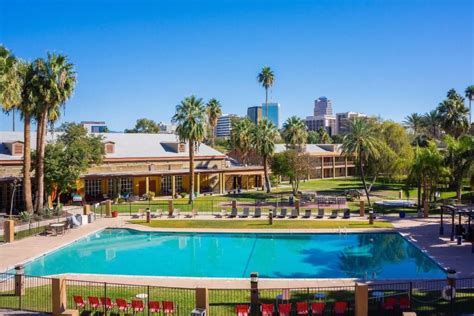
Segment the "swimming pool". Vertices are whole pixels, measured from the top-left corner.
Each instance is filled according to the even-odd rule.
[[[27,274],[40,276],[67,273],[158,276],[248,278],[251,272],[258,272],[261,278],[340,278],[413,279],[440,278],[445,277],[445,273],[436,263],[398,233],[301,234],[219,233],[194,233],[142,232],[126,229],[106,229],[82,239],[56,251],[36,259],[26,265],[25,269]]]

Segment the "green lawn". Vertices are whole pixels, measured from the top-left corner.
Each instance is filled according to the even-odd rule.
[[[198,228],[233,229],[304,229],[349,228],[391,228],[394,226],[390,223],[381,221],[375,221],[374,225],[369,225],[368,221],[340,220],[318,220],[314,219],[300,220],[274,220],[273,225],[269,225],[267,219],[255,220],[246,220],[230,219],[228,220],[152,220],[149,224],[144,220],[131,220],[130,223],[143,225],[145,226],[157,228]]]

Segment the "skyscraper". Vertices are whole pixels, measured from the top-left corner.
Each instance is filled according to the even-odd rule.
[[[262,107],[258,106],[254,106],[252,107],[248,107],[247,112],[247,116],[250,120],[256,124],[262,119]]]
[[[314,101],[314,116],[333,115],[332,102],[332,101],[327,98],[323,96],[318,98],[318,99]]]
[[[355,119],[356,118],[363,118],[367,117],[367,115],[362,113],[356,112],[346,112],[342,113],[337,113],[336,116],[337,134],[341,134],[343,135],[348,133],[349,131],[349,122]]]
[[[232,127],[232,123],[233,119],[237,118],[237,115],[233,114],[224,114],[218,118],[217,123],[215,129],[215,133],[216,137],[229,138],[231,133]]]
[[[268,104],[268,114],[267,111],[267,107],[265,103],[260,106],[255,106],[247,108],[247,116],[256,124],[263,118],[268,118],[278,129],[280,126],[280,117],[279,113],[280,109],[280,104],[273,102]]]

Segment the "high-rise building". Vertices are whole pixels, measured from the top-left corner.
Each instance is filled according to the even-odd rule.
[[[310,116],[306,117],[306,125],[309,131],[317,131],[321,128],[324,128],[328,133],[331,136],[336,133],[336,117],[333,115],[320,115],[318,116]]]
[[[279,116],[280,109],[280,105],[281,104],[272,102],[273,103],[268,103],[268,114],[267,111],[267,105],[264,103],[262,103],[262,117],[264,117],[268,119],[278,128],[280,127],[280,114]]]
[[[333,115],[332,102],[331,100],[330,100],[326,97],[323,96],[318,98],[318,99],[314,101],[314,116]]]
[[[349,131],[349,122],[354,119],[357,118],[363,118],[367,117],[367,115],[362,113],[356,112],[345,112],[343,113],[337,113],[336,116],[336,122],[337,134],[339,134],[343,135],[348,133]]]
[[[233,114],[224,114],[218,118],[214,133],[215,133],[216,137],[229,138],[231,134],[232,128],[232,121],[237,118],[237,115]]]
[[[250,120],[256,124],[262,119],[262,107],[258,106],[254,106],[252,107],[248,107],[247,112],[247,116]]]

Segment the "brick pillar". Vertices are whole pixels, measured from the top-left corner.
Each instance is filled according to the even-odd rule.
[[[91,212],[91,208],[89,204],[84,204],[83,209],[83,215],[87,215]]]
[[[53,278],[52,281],[52,295],[51,293],[52,308],[53,316],[60,316],[67,308],[67,301],[66,284],[66,280],[63,278]]]
[[[236,200],[232,200],[232,206],[233,210],[235,208],[237,208],[237,201]]]
[[[209,300],[208,289],[206,288],[196,288],[195,293],[195,300],[196,308],[199,308],[207,310],[206,311],[206,315],[209,315]]]
[[[112,207],[112,202],[111,200],[107,200],[106,203],[106,207],[105,214],[106,212],[106,217],[111,217]]]
[[[399,199],[403,199],[403,190],[400,190],[399,193]]]
[[[356,283],[355,290],[355,316],[367,316],[368,314],[368,285],[366,284],[360,283]]]
[[[365,216],[365,201],[361,200],[360,203],[360,215],[361,217]]]
[[[13,242],[14,240],[14,220],[6,220],[4,223],[3,227],[4,231],[4,241],[7,243]]]
[[[173,203],[173,199],[169,199],[171,200],[168,200],[168,213],[170,217],[171,215],[172,217],[174,208]]]
[[[295,201],[295,208],[297,211],[299,215],[300,209],[300,201],[299,199]]]

